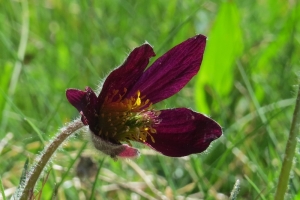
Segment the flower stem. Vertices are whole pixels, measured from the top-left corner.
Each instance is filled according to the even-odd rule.
[[[292,167],[294,155],[295,155],[295,151],[297,143],[297,133],[299,133],[300,127],[300,82],[299,84],[298,93],[296,101],[296,104],[294,112],[290,131],[288,140],[286,146],[285,154],[280,174],[276,192],[275,196],[275,200],[283,200],[287,189],[288,183],[290,176],[290,172]]]
[[[25,182],[22,190],[20,196],[18,194],[18,199],[25,200],[29,199],[32,197],[34,188],[37,181],[44,168],[54,153],[65,140],[72,134],[79,129],[84,126],[82,122],[79,120],[75,120],[77,121],[72,122],[65,127],[59,132],[55,138],[44,150],[38,158],[36,162],[34,164],[31,170],[28,174]]]

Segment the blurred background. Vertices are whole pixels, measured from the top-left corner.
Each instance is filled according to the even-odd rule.
[[[94,150],[87,135],[80,133],[65,143],[43,175],[36,190],[36,198],[47,199],[228,199],[236,181],[240,180],[238,199],[271,199],[274,195],[291,122],[299,73],[300,37],[299,27],[300,11],[299,2],[295,0],[285,1],[281,0],[241,1],[226,0],[215,1],[193,0],[188,1],[104,0],[100,1],[58,0],[0,0],[0,176],[6,197],[10,197],[18,186],[24,165],[28,158],[31,164],[37,155],[64,124],[76,118],[79,114],[67,101],[65,94],[66,88],[75,88],[84,89],[85,85],[95,88],[112,69],[121,64],[131,50],[147,41],[152,45],[157,55],[151,62],[177,44],[197,34],[205,34],[208,38],[207,46],[200,72],[188,85],[177,94],[164,102],[155,105],[155,109],[178,107],[187,107],[208,115],[222,125],[224,132],[223,137],[214,142],[205,153],[182,158],[169,158],[158,154],[146,147],[136,144],[141,150],[141,156],[133,160],[121,160],[115,161]],[[288,199],[300,199],[300,155],[297,151],[287,194]]]

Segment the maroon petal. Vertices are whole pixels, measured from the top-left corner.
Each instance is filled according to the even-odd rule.
[[[125,144],[121,145],[124,147],[124,150],[117,155],[118,157],[123,158],[130,158],[130,159],[138,157],[140,154],[138,150],[139,149],[137,149]]]
[[[139,156],[139,151],[136,149],[129,146],[125,144],[118,144],[112,143],[103,139],[100,137],[92,133],[91,134],[92,138],[92,142],[94,143],[95,148],[104,153],[112,157],[113,158],[118,158],[116,157],[123,158],[135,158]]]
[[[149,44],[145,44],[135,49],[130,53],[130,54],[124,63],[124,64],[119,67],[110,73],[108,77],[106,79],[103,85],[102,90],[99,96],[99,101],[100,105],[101,105],[108,93],[113,91],[114,90],[118,90],[122,93],[125,87],[129,92],[131,88],[142,74],[147,66],[151,57],[155,56],[155,54],[152,48]]]
[[[157,60],[145,71],[141,77],[134,86],[128,96],[132,95],[138,90],[140,90],[141,94],[146,96],[152,103],[156,103],[173,95],[183,88],[190,80],[194,75],[196,75],[200,68],[206,43],[206,37],[202,35],[198,35],[194,37],[187,40],[176,46],[170,50]]]
[[[212,141],[218,138],[222,135],[222,131],[220,126],[216,122],[209,118],[201,114],[185,108],[178,108],[176,109],[162,110],[159,116],[161,122],[153,127],[158,132],[152,135],[155,141],[156,142],[152,142],[151,138],[147,138],[147,145],[148,145],[157,151],[167,156],[176,157],[186,156],[191,154],[203,152],[205,150],[206,150]]]
[[[79,112],[81,111],[85,108],[87,104],[86,99],[86,93],[87,92],[76,89],[67,89],[66,94],[66,96],[68,100]]]
[[[66,91],[66,95],[69,102],[79,111],[82,116],[82,122],[87,125],[88,124],[90,128],[93,132],[97,132],[98,113],[100,109],[97,101],[97,97],[96,95],[91,88],[87,87],[86,87],[85,91],[83,91],[75,89],[69,89]]]

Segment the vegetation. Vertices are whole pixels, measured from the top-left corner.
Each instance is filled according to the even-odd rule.
[[[0,0],[0,174],[1,178],[0,187],[3,198],[10,198],[20,184],[23,169],[31,165],[34,160],[55,135],[58,129],[79,116],[77,111],[68,102],[65,96],[66,88],[82,88],[88,86],[95,87],[114,68],[121,64],[131,50],[147,41],[152,45],[158,57],[175,45],[197,34],[203,34],[208,36],[207,46],[200,72],[188,85],[177,94],[169,99],[158,104],[155,108],[187,107],[208,115],[223,126],[224,136],[215,141],[205,153],[181,158],[169,158],[156,153],[150,149],[138,144],[132,144],[140,149],[142,156],[133,160],[114,160],[100,153],[92,147],[89,136],[79,132],[64,144],[56,154],[38,182],[35,192],[35,198],[40,199],[183,199],[187,197],[194,199],[229,199],[231,194],[239,199],[273,199],[275,195],[292,121],[298,84],[300,60],[300,7],[298,1],[263,0],[259,1],[204,1],[199,0],[181,1],[112,0],[95,1],[59,0],[38,1],[30,0],[8,1]],[[300,199],[300,151],[296,150],[285,199]],[[296,133],[299,137],[299,127]]]

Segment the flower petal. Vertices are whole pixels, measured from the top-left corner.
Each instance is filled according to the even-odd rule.
[[[66,91],[66,95],[69,102],[79,111],[82,116],[81,120],[85,125],[89,125],[90,129],[96,133],[98,132],[97,129],[98,117],[97,117],[99,110],[99,108],[96,95],[92,89],[88,87],[86,87],[85,91],[83,91],[75,89],[69,89]]]
[[[148,137],[146,144],[154,149],[159,152],[167,156],[176,157],[186,156],[191,154],[198,153],[202,152],[207,149],[210,143],[214,140],[218,138],[222,135],[222,131],[220,126],[216,122],[209,118],[201,114],[185,108],[178,108],[176,109],[162,110],[159,116],[160,123],[152,127],[156,129],[157,133],[151,134],[155,140],[154,142]]]
[[[131,88],[142,74],[147,66],[151,57],[155,56],[155,54],[152,48],[149,44],[143,44],[143,45],[139,47],[134,49],[130,54],[126,60],[123,65],[112,71],[106,79],[103,85],[102,90],[99,96],[99,101],[100,105],[103,103],[104,99],[108,94],[110,92],[115,91],[113,90],[118,90],[122,93],[125,87],[129,92]]]
[[[196,75],[200,68],[206,43],[206,37],[202,35],[198,35],[194,37],[189,39],[174,47],[158,59],[145,71],[141,77],[134,86],[128,95],[129,96],[134,94],[138,90],[140,90],[141,94],[146,96],[153,104],[156,103],[173,95],[183,88],[190,80],[194,75]]]
[[[121,153],[120,152],[117,156],[121,158],[130,158],[130,159],[138,157],[140,154],[138,150],[139,149],[137,149],[125,144],[121,145],[125,148],[124,149]]]
[[[134,158],[139,156],[139,152],[137,149],[133,148],[128,145],[124,144],[118,144],[107,141],[98,136],[93,133],[91,133],[93,143],[94,143],[95,148],[104,153],[114,158],[120,157],[121,158]]]
[[[67,89],[66,94],[66,96],[68,100],[79,112],[81,111],[85,108],[87,104],[86,99],[86,93],[87,92],[76,89]]]

